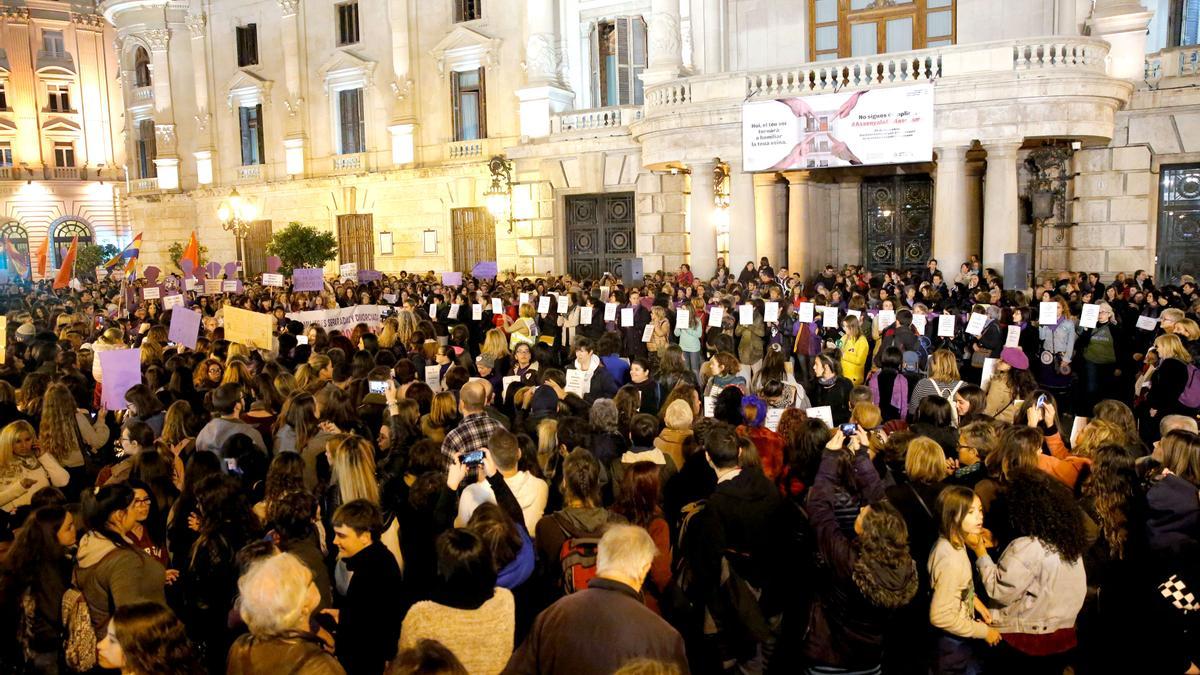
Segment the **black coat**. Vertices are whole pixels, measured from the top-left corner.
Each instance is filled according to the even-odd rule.
[[[394,557],[380,542],[376,541],[346,560],[346,568],[353,573],[345,596],[337,603],[340,610],[336,640],[337,646],[336,655],[349,675],[378,675],[383,672],[385,664],[395,656],[402,622],[407,610],[407,603],[402,588],[401,573]]]

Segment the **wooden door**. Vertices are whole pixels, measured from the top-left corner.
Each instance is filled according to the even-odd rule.
[[[576,279],[590,278],[597,279],[605,272],[609,272],[620,279],[624,261],[635,256],[633,192],[624,192],[569,196],[566,198],[568,271]]]
[[[860,191],[863,237],[863,259],[869,270],[876,271],[895,269],[921,269],[932,255],[932,180],[928,175],[918,176],[895,176],[864,179]]]
[[[496,261],[496,240],[495,221],[486,208],[481,207],[451,208],[453,266],[454,271],[469,273],[477,263]]]
[[[356,263],[358,270],[374,270],[374,247],[373,214],[347,214],[338,216],[339,264]]]
[[[244,278],[248,280],[259,280],[261,274],[266,272],[266,248],[272,237],[272,220],[258,220],[251,223],[249,232],[243,243],[244,249],[243,254]]]

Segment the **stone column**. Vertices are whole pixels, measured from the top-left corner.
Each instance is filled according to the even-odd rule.
[[[757,246],[760,256],[767,256],[776,271],[782,266],[786,266],[786,229],[781,226],[780,218],[786,223],[787,212],[786,205],[785,183],[780,181],[778,173],[753,174],[755,214],[755,229]]]
[[[715,274],[717,257],[715,217],[716,213],[713,196],[714,181],[713,172],[716,163],[710,162],[692,163],[690,178],[690,192],[688,208],[688,216],[690,228],[690,264],[695,277],[708,280]]]
[[[189,14],[186,21],[191,37],[192,72],[196,105],[196,151],[192,154],[196,162],[197,184],[206,185],[213,183],[213,155],[215,147],[212,141],[212,123],[209,101],[206,46],[206,37],[207,15],[202,12],[198,14]]]
[[[680,31],[680,17],[679,0],[652,0],[648,28],[648,68],[642,73],[643,82],[647,85],[662,83],[679,77],[682,66],[682,49]]]
[[[300,30],[298,16],[300,0],[277,0],[281,13],[281,43],[284,67],[285,100],[284,105],[287,114],[284,131],[285,151],[285,170],[288,175],[303,175],[305,167],[305,154],[306,137],[304,119],[304,101],[302,89],[300,69]]]
[[[983,266],[1003,270],[1004,254],[1019,252],[1019,219],[1016,159],[1020,141],[1002,141],[984,144],[987,154],[987,164],[984,191]]]
[[[398,167],[415,162],[415,118],[413,112],[413,82],[411,68],[410,22],[408,0],[388,0],[388,16],[392,41],[392,70],[394,79],[391,85],[394,102],[388,129],[391,144],[392,164]]]
[[[965,184],[967,211],[965,225],[967,236],[967,250],[968,254],[982,255],[983,205],[983,178],[985,171],[985,161],[972,161],[965,164],[966,174]],[[955,274],[959,273],[956,268]]]
[[[1101,38],[1109,42],[1111,46],[1107,62],[1109,74],[1114,77],[1141,82],[1144,76],[1146,30],[1155,12],[1146,10],[1137,0],[1096,0],[1092,14],[1088,21],[1091,36]]]
[[[932,238],[933,257],[937,258],[941,269],[953,278],[960,264],[966,260],[970,251],[968,225],[969,194],[966,185],[965,156],[969,146],[949,146],[938,148],[935,183],[935,202]]]
[[[574,95],[561,78],[561,57],[555,9],[558,3],[553,0],[525,0],[526,9],[524,59],[526,74],[526,86],[516,92],[520,103],[520,121],[521,135],[530,138],[543,138],[550,135],[552,114],[568,109],[573,105]]]
[[[730,269],[740,271],[747,261],[752,261],[757,265],[761,253],[758,244],[757,235],[754,174],[743,172],[741,161],[730,161],[730,189],[731,195],[730,220],[730,259],[725,262]]]
[[[809,222],[808,213],[808,172],[800,171],[791,171],[783,174],[788,184],[787,252],[787,261],[789,269],[794,273],[800,274],[803,279],[808,280],[814,273],[808,259]]]

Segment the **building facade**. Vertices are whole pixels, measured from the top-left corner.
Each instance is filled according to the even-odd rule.
[[[88,0],[0,2],[0,238],[7,238],[26,255],[50,236],[49,268],[56,268],[72,238],[78,236],[82,243],[114,243],[127,232],[123,200],[125,158],[122,119],[125,105],[117,84],[118,71],[113,46],[115,31],[96,11],[94,2]],[[8,261],[0,255],[0,268],[7,268]]]
[[[629,258],[642,258],[645,270],[672,269],[685,262],[707,275],[721,256],[735,269],[761,256],[807,274],[825,263],[865,263],[875,269],[919,265],[932,255],[950,270],[972,253],[999,270],[1007,253],[1023,253],[1034,270],[1083,269],[1108,274],[1145,268],[1170,276],[1200,261],[1200,65],[1194,0],[680,0],[102,0],[97,7],[114,29],[124,131],[113,156],[128,157],[129,193],[122,203],[133,230],[144,231],[143,260],[163,265],[167,248],[196,229],[218,262],[235,259],[235,239],[219,223],[218,208],[234,187],[256,204],[258,214],[246,242],[246,271],[259,272],[270,233],[296,221],[337,233],[342,261],[377,270],[468,270],[478,261],[496,260],[503,271],[587,275],[619,270]],[[748,173],[742,167],[742,109],[746,102],[915,84],[934,87],[934,158],[929,163]]]

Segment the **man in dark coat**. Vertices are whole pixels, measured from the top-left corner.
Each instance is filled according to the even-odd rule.
[[[622,349],[621,354],[633,358],[647,356],[647,346],[642,340],[644,330],[651,320],[651,316],[649,310],[641,304],[640,290],[632,287],[628,292],[628,302],[618,310],[617,320],[622,336]],[[621,313],[622,309],[633,309],[633,326],[623,326],[621,320]]]
[[[394,556],[378,539],[383,528],[380,509],[369,501],[360,499],[349,502],[338,508],[333,517],[334,541],[339,550],[339,555],[352,575],[345,595],[338,598],[334,612],[337,619],[336,656],[349,675],[379,675],[396,653],[401,624],[407,609],[402,591],[401,573]]]

